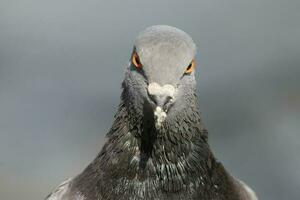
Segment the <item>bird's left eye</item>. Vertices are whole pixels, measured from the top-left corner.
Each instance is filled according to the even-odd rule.
[[[142,65],[139,58],[138,54],[135,52],[132,54],[131,62],[132,60],[133,65],[137,68],[141,68],[142,66]]]
[[[195,66],[195,60],[192,60],[191,62],[187,67],[185,71],[185,74],[189,74],[194,70]]]

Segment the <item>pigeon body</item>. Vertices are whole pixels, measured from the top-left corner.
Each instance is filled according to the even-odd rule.
[[[207,141],[207,132],[202,122],[198,106],[198,100],[196,94],[195,72],[190,70],[194,65],[194,58],[196,51],[196,47],[192,39],[185,32],[173,27],[160,25],[149,27],[139,35],[135,43],[130,64],[126,71],[120,103],[112,126],[107,136],[107,140],[102,150],[90,165],[78,176],[63,183],[48,196],[46,200],[138,200],[142,199],[151,200],[174,200],[178,199],[191,200],[197,199],[206,200],[257,200],[255,194],[247,185],[231,176],[215,158],[211,151]]]

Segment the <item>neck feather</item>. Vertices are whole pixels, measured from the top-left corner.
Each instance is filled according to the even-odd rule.
[[[190,182],[195,184],[199,184],[204,181],[205,175],[209,169],[213,158],[207,143],[207,133],[202,124],[199,112],[195,102],[192,106],[184,108],[180,114],[172,119],[172,122],[166,121],[165,125],[159,130],[156,130],[151,112],[144,108],[142,113],[135,113],[134,110],[122,94],[121,102],[115,120],[111,129],[107,136],[108,140],[99,156],[103,163],[107,175],[122,179],[125,173],[128,179],[149,180],[162,182],[162,186],[167,190],[178,190],[185,186],[184,182]]]
[[[107,135],[108,140],[99,154],[96,158],[77,179],[79,189],[82,182],[88,182],[90,185],[94,183],[97,189],[95,197],[102,199],[131,199],[133,195],[140,198],[132,198],[134,199],[194,199],[200,197],[204,199],[214,199],[219,195],[221,187],[221,181],[226,181],[228,178],[222,166],[216,161],[211,152],[207,142],[207,133],[202,124],[196,101],[196,97],[185,108],[170,121],[166,121],[161,130],[156,130],[153,121],[153,117],[148,109],[143,109],[143,113],[138,113],[127,100],[123,93],[115,120],[110,131]],[[89,195],[89,190],[85,191],[80,191]]]

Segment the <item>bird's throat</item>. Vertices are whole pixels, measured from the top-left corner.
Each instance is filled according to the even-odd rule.
[[[208,184],[209,179],[210,169],[214,160],[206,140],[206,130],[202,127],[199,115],[196,111],[187,110],[183,112],[181,116],[175,117],[172,124],[166,121],[160,129],[155,128],[155,118],[153,110],[149,107],[143,107],[143,115],[133,115],[134,111],[125,103],[121,101],[115,120],[111,129],[107,136],[108,140],[99,155],[89,169],[103,172],[99,180],[107,180],[99,185],[100,189],[106,192],[112,192],[106,188],[114,188],[114,192],[126,191],[129,193],[134,193],[139,190],[144,198],[149,194],[153,194],[153,192],[177,192],[189,190],[197,191],[199,187],[203,187]],[[190,116],[186,113],[192,113]]]

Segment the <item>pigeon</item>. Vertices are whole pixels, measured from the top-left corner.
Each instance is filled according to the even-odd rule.
[[[178,200],[257,200],[256,195],[252,189],[243,182],[229,174],[213,154],[208,143],[208,133],[204,126],[200,113],[196,91],[195,66],[196,45],[190,36],[180,29],[165,25],[156,25],[147,28],[139,34],[135,41],[129,64],[125,71],[125,77],[122,83],[122,92],[119,105],[111,128],[106,136],[106,142],[101,151],[96,157],[79,175],[60,184],[45,200]]]

